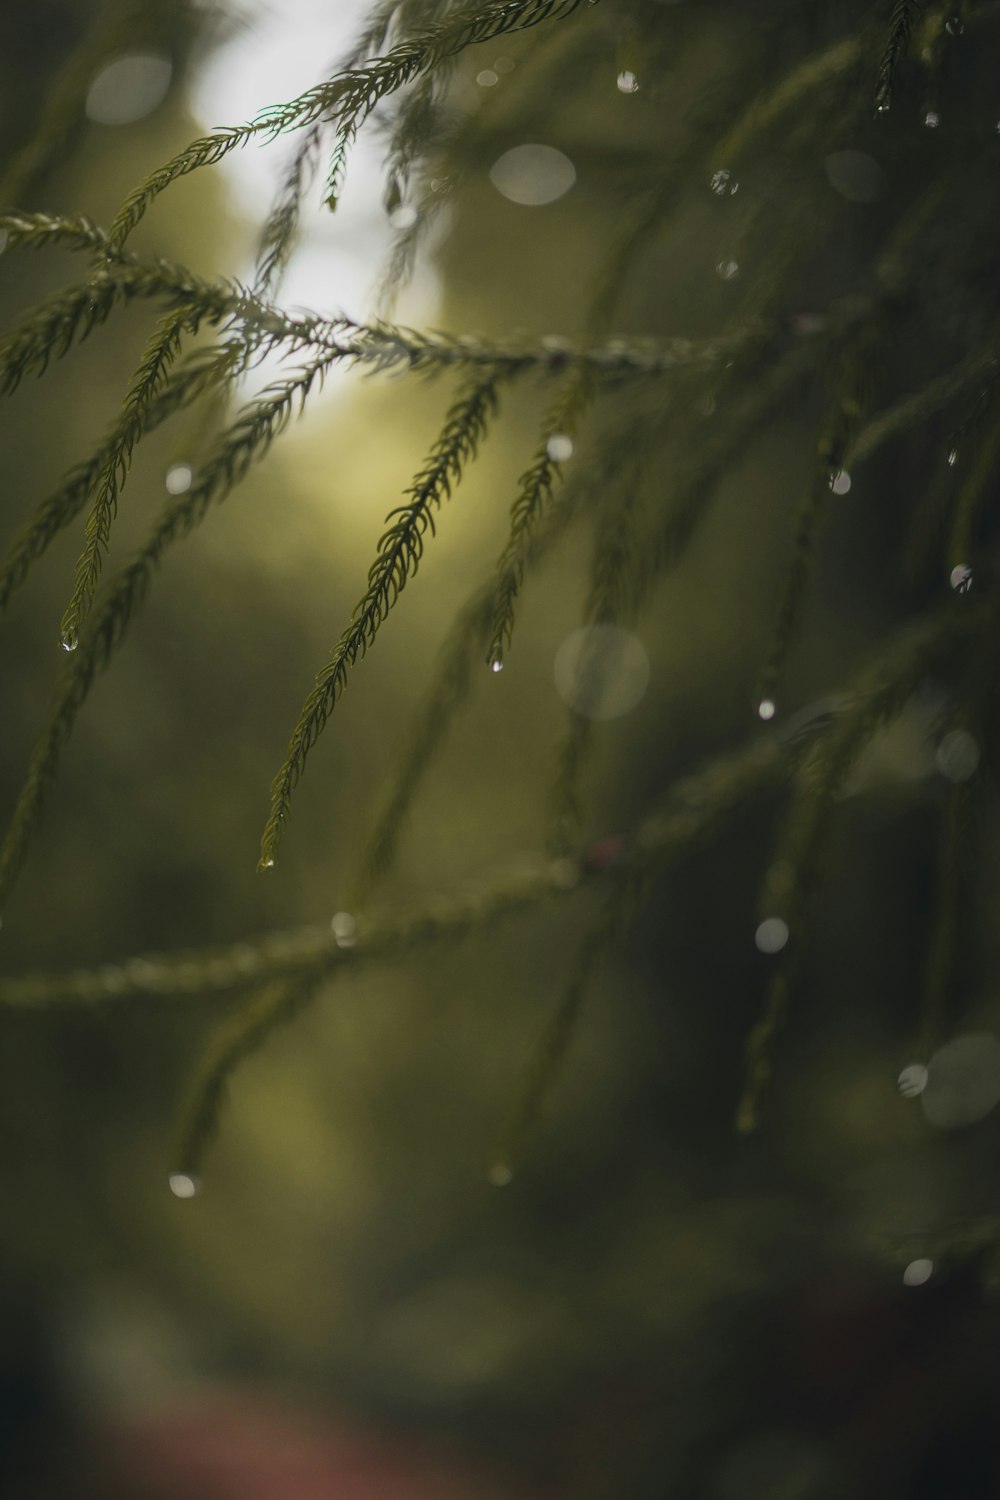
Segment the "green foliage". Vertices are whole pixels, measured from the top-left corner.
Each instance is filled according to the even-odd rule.
[[[0,983],[0,1002],[14,1006],[102,1004],[148,994],[230,994],[240,1001],[209,1046],[181,1124],[179,1167],[196,1171],[234,1068],[313,998],[336,969],[458,932],[587,883],[602,886],[604,901],[540,1042],[500,1157],[516,1156],[559,1071],[592,977],[638,915],[666,864],[767,790],[788,804],[761,894],[761,917],[782,917],[791,933],[748,1041],[747,1085],[736,1118],[744,1131],[756,1125],[810,926],[837,801],[858,761],[931,673],[966,684],[967,719],[988,739],[992,701],[980,677],[973,690],[961,665],[970,655],[995,660],[990,501],[1000,472],[1000,427],[990,404],[999,366],[995,299],[981,290],[994,265],[988,208],[938,281],[922,246],[945,232],[973,173],[995,165],[996,144],[973,131],[936,157],[902,127],[884,140],[904,186],[856,247],[857,272],[804,327],[795,309],[828,225],[815,208],[811,181],[789,196],[784,171],[808,123],[847,130],[874,112],[884,117],[906,87],[908,50],[916,24],[934,88],[945,88],[942,53],[955,39],[941,8],[898,0],[886,20],[860,4],[839,6],[809,31],[805,5],[787,4],[754,46],[720,64],[715,84],[645,166],[620,230],[609,235],[578,320],[584,336],[494,339],[287,312],[276,302],[311,184],[324,172],[324,200],[335,208],[357,133],[377,119],[387,136],[385,208],[414,200],[436,161],[455,169],[467,126],[451,109],[457,58],[477,44],[530,29],[603,47],[602,14],[579,0],[487,0],[468,5],[383,2],[346,60],[302,95],[193,142],[138,184],[105,232],[85,218],[12,209],[0,219],[7,245],[87,256],[87,276],[29,310],[0,342],[0,392],[7,394],[82,343],[125,304],[150,303],[157,319],[111,431],[39,506],[0,561],[1,608],[58,535],[88,507],[83,549],[60,633],[70,656],[0,848],[0,902],[11,893],[79,711],[135,619],[163,557],[233,491],[337,365],[432,378],[454,370],[460,385],[425,462],[388,518],[357,605],[306,699],[273,786],[258,868],[272,868],[305,764],[349,681],[417,572],[440,512],[499,423],[500,390],[544,392],[537,445],[519,480],[495,576],[476,588],[455,621],[389,781],[355,880],[355,903],[366,919],[350,952],[315,932],[176,959],[145,959],[110,976],[38,977]],[[902,607],[857,685],[801,732],[768,730],[655,799],[607,874],[586,870],[584,777],[594,737],[589,719],[572,709],[555,762],[550,811],[557,865],[446,912],[368,923],[367,904],[394,862],[406,816],[482,661],[505,665],[527,574],[571,526],[594,525],[582,610],[586,625],[630,623],[662,595],[665,578],[706,526],[717,494],[761,437],[791,411],[815,433],[776,593],[775,624],[760,667],[758,700],[771,711],[802,628],[831,510],[831,482],[932,427],[977,445],[957,491],[914,506],[917,562],[932,554],[938,581]],[[730,209],[740,173],[768,158],[757,207],[726,227],[734,242],[769,248],[736,311],[710,336],[607,337],[647,257],[691,205],[685,191],[694,175],[702,207]],[[294,146],[259,237],[252,285],[200,276],[169,259],[136,255],[126,243],[156,198],[180,179],[247,145],[289,137]],[[239,375],[277,354],[283,373],[222,425],[188,492],[170,499],[137,554],[98,588],[135,450],[155,429],[198,403],[229,401]],[[922,1031],[934,1033],[955,955],[961,847],[979,783],[950,793],[943,811],[938,914],[928,959]],[[10,170],[5,191],[18,197],[56,157],[80,113],[81,81],[106,48],[105,21],[57,83],[34,143]],[[382,286],[385,310],[409,275],[434,202],[424,191],[418,223],[400,234]],[[935,297],[968,284],[975,331],[963,337],[938,324]],[[668,7],[635,4],[633,22],[656,47],[686,23]],[[585,465],[565,472],[552,439],[593,435]],[[940,597],[956,566],[977,568],[975,597]],[[968,8],[968,31],[986,36],[990,8]],[[780,199],[782,233],[770,227]]]

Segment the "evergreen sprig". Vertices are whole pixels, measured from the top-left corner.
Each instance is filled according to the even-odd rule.
[[[875,113],[885,113],[891,108],[896,70],[908,46],[915,18],[919,9],[919,0],[895,0],[884,46],[877,73],[874,98]]]
[[[156,197],[178,179],[205,166],[213,165],[259,136],[266,139],[325,120],[334,120],[336,129],[326,188],[327,202],[335,206],[349,149],[362,125],[381,100],[466,48],[506,33],[526,30],[546,21],[564,19],[580,8],[583,0],[497,0],[472,6],[437,25],[432,25],[378,59],[339,74],[286,103],[267,108],[248,124],[221,129],[197,140],[149,176],[126,199],[111,225],[110,240],[114,249],[123,245]]]
[[[327,202],[336,204],[353,141],[373,116],[386,116],[386,208],[414,198],[414,182],[439,143],[462,166],[492,141],[488,129],[453,148],[443,131],[454,65],[466,47],[581,12],[584,0],[379,0],[349,57],[307,93],[192,143],[139,184],[106,232],[87,219],[16,211],[0,216],[5,245],[83,253],[91,262],[86,278],[44,300],[0,340],[0,395],[68,353],[121,306],[142,299],[158,320],[110,434],[49,494],[0,562],[0,609],[62,528],[92,502],[73,596],[62,626],[70,657],[0,852],[0,901],[13,884],[62,751],[95,679],[128,633],[165,552],[199,523],[263,455],[334,364],[432,377],[454,368],[463,382],[438,440],[379,541],[364,594],[304,706],[273,788],[259,863],[273,865],[295,785],[346,684],[417,569],[440,506],[463,477],[495,419],[500,386],[533,372],[563,381],[542,422],[541,445],[520,481],[498,574],[458,615],[387,790],[354,892],[361,907],[392,862],[414,793],[472,685],[477,657],[502,665],[526,571],[573,520],[597,516],[583,615],[590,625],[635,620],[696,535],[732,465],[800,394],[826,388],[817,457],[799,509],[760,692],[769,694],[796,630],[833,466],[855,467],[937,417],[968,436],[969,459],[948,504],[935,507],[950,524],[946,563],[967,565],[987,552],[989,494],[1000,470],[1000,431],[990,406],[1000,366],[996,308],[982,290],[992,268],[991,208],[980,209],[971,233],[936,266],[926,251],[993,149],[970,135],[962,173],[941,172],[927,151],[915,157],[920,185],[876,251],[859,250],[857,289],[822,310],[818,334],[805,338],[789,302],[789,277],[831,230],[810,189],[789,194],[782,173],[728,232],[750,267],[740,313],[710,339],[607,339],[606,330],[640,256],[675,214],[690,174],[727,208],[743,168],[780,136],[787,152],[837,121],[848,129],[867,106],[867,86],[855,87],[880,48],[875,105],[884,114],[917,17],[917,0],[895,0],[888,20],[845,32],[840,11],[823,22],[819,46],[789,61],[786,7],[724,69],[670,145],[649,154],[623,239],[604,260],[579,342],[485,338],[287,312],[273,303],[312,181],[325,169]],[[983,738],[996,626],[987,557],[974,594],[926,611],[880,649],[868,672],[830,711],[764,734],[749,747],[672,787],[610,859],[563,860],[448,909],[362,924],[360,943],[346,950],[326,931],[276,935],[230,950],[137,960],[106,973],[0,982],[0,1005],[89,1004],[142,995],[239,994],[245,1002],[211,1040],[181,1123],[180,1165],[195,1170],[236,1067],[344,965],[453,935],[601,874],[603,905],[536,1051],[503,1153],[512,1158],[557,1078],[590,982],[670,861],[762,789],[789,786],[788,809],[760,895],[763,916],[782,915],[792,933],[747,1046],[747,1085],[737,1118],[745,1130],[755,1125],[810,928],[835,803],[860,756],[933,670],[962,683],[962,714]],[[251,142],[290,135],[296,143],[260,237],[252,286],[200,276],[173,261],[132,255],[125,241],[158,195],[180,178]],[[188,493],[170,500],[136,558],[96,590],[116,508],[137,445],[160,424],[210,394],[229,396],[235,377],[269,354],[300,360],[222,430]],[[976,326],[959,358],[870,417],[872,352],[938,288],[946,287],[945,347],[955,352],[953,304],[975,309]],[[959,853],[978,786],[950,793],[941,833],[939,910],[927,957],[923,1026],[931,1034],[954,961],[960,915]],[[40,132],[5,180],[26,183],[68,137],[95,54],[92,37],[54,89]],[[569,471],[566,489],[549,439],[576,432],[594,401],[630,381],[649,410],[596,434],[586,475]],[[591,723],[576,714],[557,763],[556,805],[576,811]],[[935,90],[953,37],[946,6],[931,7],[918,42]],[[402,233],[382,287],[388,299],[408,273],[437,197],[426,196],[416,227]],[[644,460],[669,435],[667,499],[643,485]],[[220,345],[181,357],[181,342],[211,326]],[[992,7],[960,7],[964,20],[990,19]],[[136,0],[119,0],[107,10],[138,15]],[[537,99],[532,119],[544,121],[549,98]],[[710,442],[698,414],[715,416]],[[770,229],[781,206],[784,234]]]
[[[747,1041],[747,1079],[736,1117],[739,1130],[751,1133],[758,1125],[761,1101],[772,1076],[774,1043],[787,1015],[793,977],[802,955],[812,907],[817,892],[822,851],[834,801],[854,765],[875,734],[899,714],[928,673],[941,667],[958,650],[964,650],[993,617],[993,610],[956,597],[947,607],[906,625],[869,665],[854,690],[846,696],[829,732],[819,737],[804,766],[761,893],[762,916],[782,918],[791,934],[768,990],[763,1010]]]
[[[78,715],[99,672],[107,666],[147,595],[155,572],[168,548],[193,530],[216,504],[220,503],[245,476],[254,462],[263,456],[321,381],[338,354],[326,352],[305,365],[294,377],[269,388],[245,407],[235,422],[219,438],[190,490],[166,506],[148,539],[130,563],[120,571],[97,602],[80,637],[57,691],[46,723],[32,751],[25,780],[0,849],[0,903],[5,901],[24,861],[32,833],[42,813],[45,797]]]
[[[573,440],[580,420],[597,394],[591,372],[585,370],[557,395],[543,420],[540,443],[529,469],[520,477],[518,492],[511,509],[509,538],[499,558],[490,644],[487,653],[487,662],[495,672],[502,669],[514,627],[514,604],[522,582],[525,556],[532,531],[551,502],[554,482],[562,475],[562,463],[554,444],[563,439]]]
[[[347,685],[350,669],[367,653],[392,606],[419,565],[427,532],[435,532],[435,510],[449,497],[486,434],[497,409],[499,388],[504,373],[491,369],[461,394],[449,409],[442,432],[425,465],[407,492],[408,502],[389,513],[387,529],[379,540],[377,556],[369,571],[368,586],[301,711],[284,762],[273,783],[271,809],[262,835],[259,868],[268,870],[275,862],[293,791],[302,774],[308,755]]]
[[[100,474],[97,493],[86,522],[86,545],[77,566],[75,587],[60,626],[60,639],[66,650],[75,650],[78,642],[79,626],[88,609],[97,585],[103,554],[108,548],[112,522],[117,509],[118,497],[127,475],[135,446],[145,427],[150,406],[161,390],[177,355],[185,332],[197,333],[197,323],[186,310],[171,312],[162,320],[145,351],[126,400],[118,436]]]

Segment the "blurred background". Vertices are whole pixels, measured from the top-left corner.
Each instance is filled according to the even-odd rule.
[[[198,1196],[181,1202],[167,1190],[175,1108],[222,1002],[187,998],[0,1016],[0,1492],[17,1498],[449,1500],[449,1496],[805,1500],[844,1496],[988,1497],[1000,1493],[994,1244],[998,1013],[987,983],[995,815],[985,802],[948,1036],[959,1045],[959,1105],[934,1111],[896,1080],[912,1056],[942,798],[952,776],[931,730],[946,685],[931,682],[867,755],[840,804],[827,883],[760,1132],[739,1139],[731,1123],[771,958],[754,932],[780,799],[764,795],[658,882],[645,912],[595,984],[554,1091],[507,1184],[489,1180],[497,1139],[597,905],[589,889],[455,942],[347,974],[237,1072]],[[381,528],[438,433],[450,386],[336,373],[266,461],[166,564],[125,648],[91,695],[1,933],[3,975],[90,968],[330,921],[345,905],[379,792],[455,611],[492,566],[551,391],[523,383],[440,522],[437,538],[313,755],[276,872],[253,871],[268,789],[302,700],[359,597]],[[789,57],[819,22],[790,5],[714,6],[647,1],[471,49],[456,63],[438,211],[397,316],[418,328],[581,337],[589,289],[651,170],[763,24],[788,22]],[[727,476],[688,551],[631,634],[620,694],[596,729],[585,839],[614,841],[676,777],[758,732],[753,691],[788,553],[789,520],[812,461],[819,401],[807,389],[762,431]],[[126,191],[188,139],[305,89],[350,46],[367,0],[292,0],[223,13],[178,0],[119,10],[88,62],[84,104],[59,159],[16,205],[110,220]],[[526,583],[507,669],[482,675],[415,801],[396,869],[374,900],[384,915],[503,878],[546,858],[548,800],[593,537],[573,528]],[[816,238],[788,276],[783,313],[807,319],[852,283],[907,186],[833,154],[880,162],[874,125],[862,109],[794,157],[758,161],[737,196],[709,191],[699,172],[629,286],[616,319],[624,333],[698,337],[731,321],[767,276],[743,251],[737,209],[757,188],[779,238],[778,186],[811,207]],[[900,606],[885,567],[920,473],[941,458],[931,430],[855,479],[835,520],[780,705],[811,710],[837,688]],[[111,423],[151,326],[148,307],[131,307],[4,407],[2,519],[6,537]],[[136,242],[211,275],[251,275],[255,237],[284,160],[282,145],[242,151],[172,187],[143,224]],[[395,229],[382,207],[383,132],[363,132],[336,215],[313,205],[281,301],[365,318]],[[10,810],[60,665],[58,627],[81,538],[71,527],[13,603],[0,634],[0,800]],[[5,16],[0,127],[8,163],[30,142],[47,89],[94,35],[90,0],[38,0]],[[182,417],[142,442],[123,500],[110,562],[127,555],[205,440],[196,421]],[[4,325],[82,270],[68,256],[0,256]],[[673,455],[651,452],[644,504],[669,504]],[[600,421],[622,421],[634,395],[609,396]],[[566,470],[589,464],[591,433],[582,429]],[[813,7],[832,25],[850,6]]]

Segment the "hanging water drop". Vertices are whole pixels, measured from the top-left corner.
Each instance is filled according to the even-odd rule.
[[[200,1181],[189,1173],[171,1173],[168,1180],[169,1187],[174,1196],[180,1199],[190,1199],[196,1196],[200,1190]]]
[[[955,566],[952,570],[950,576],[950,585],[953,590],[960,593],[966,593],[971,589],[973,580],[973,573],[970,566],[963,563]]]
[[[929,110],[924,114],[923,123],[926,128],[935,129],[940,125],[940,117],[937,111],[933,110]]]
[[[193,470],[190,464],[181,462],[173,465],[168,469],[164,481],[167,492],[172,495],[179,495],[190,489],[193,478]]]
[[[953,448],[949,452],[947,458],[947,463],[949,467],[953,467],[956,465],[958,458],[958,454],[957,449]]]
[[[737,180],[728,169],[720,169],[714,172],[710,180],[711,190],[718,196],[734,195],[738,191],[739,185]]]
[[[789,937],[789,929],[784,920],[778,917],[770,917],[760,923],[756,930],[755,937],[755,944],[759,951],[765,954],[771,955],[781,951],[787,944]]]
[[[558,463],[565,462],[572,457],[574,450],[574,444],[572,438],[566,433],[555,433],[548,440],[546,444],[546,454],[551,461]]]
[[[73,652],[78,648],[79,640],[78,630],[73,626],[69,626],[64,629],[60,636],[60,643],[63,649],[68,652]]]
[[[627,94],[633,94],[637,92],[639,88],[639,83],[635,74],[628,70],[624,70],[617,76],[617,87],[620,92]]]
[[[774,718],[776,710],[775,702],[769,698],[765,698],[760,701],[757,711],[759,718],[764,721],[768,721]]]
[[[269,870],[273,868],[275,863],[274,858],[270,856],[263,858],[260,862],[260,868],[263,870]]]
[[[740,268],[738,262],[732,259],[725,259],[719,261],[716,266],[716,273],[725,281],[730,282],[734,280],[739,276]]]
[[[945,23],[945,31],[950,35],[954,37],[961,36],[964,32],[964,24],[958,14],[953,13]]]
[[[489,660],[488,664],[491,671],[494,674],[502,672],[504,664],[501,658],[497,657]]]
[[[839,496],[845,495],[850,491],[852,483],[851,477],[847,470],[840,470],[832,471],[829,477],[829,486],[832,492]]]
[[[900,1094],[905,1098],[917,1098],[927,1086],[928,1076],[927,1068],[921,1064],[910,1064],[900,1072],[897,1082]]]
[[[903,1273],[903,1284],[909,1287],[919,1286],[925,1284],[933,1273],[933,1261],[927,1258],[919,1258],[909,1263]]]
[[[351,948],[357,945],[357,922],[353,915],[345,911],[335,913],[331,921],[331,929],[338,947],[343,948]]]

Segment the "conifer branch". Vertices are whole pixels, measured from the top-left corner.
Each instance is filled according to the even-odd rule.
[[[406,368],[421,373],[448,367],[499,367],[516,374],[529,368],[590,371],[602,379],[664,376],[691,369],[711,369],[761,344],[774,334],[761,319],[750,319],[725,334],[705,339],[613,338],[585,347],[554,335],[532,342],[519,337],[495,342],[472,335],[416,330],[381,320],[362,325],[344,316],[289,315],[236,281],[201,278],[182,265],[159,258],[151,262],[110,248],[106,236],[86,219],[22,214],[0,217],[0,230],[9,226],[13,243],[42,247],[55,244],[98,252],[103,264],[95,279],[68,290],[66,310],[50,298],[0,344],[0,372],[8,342],[15,379],[65,352],[78,335],[75,322],[97,293],[162,300],[167,308],[186,307],[203,322],[221,323],[226,319],[260,340],[261,354],[284,345],[291,351],[313,348],[335,350],[346,362],[363,364],[378,372]]]
[[[120,289],[116,281],[107,276],[99,276],[92,281],[79,283],[52,296],[33,310],[10,332],[0,340],[0,395],[10,395],[28,374],[42,375],[52,359],[59,359],[107,320],[120,298]]]
[[[737,1112],[737,1128],[748,1133],[757,1127],[761,1101],[773,1072],[773,1042],[784,1023],[791,992],[791,980],[800,956],[816,889],[821,850],[834,800],[851,769],[876,732],[892,721],[909,701],[922,679],[990,622],[986,609],[969,607],[967,600],[953,600],[947,609],[918,620],[902,630],[865,671],[856,689],[850,694],[831,731],[819,739],[803,770],[762,894],[766,917],[780,916],[790,931],[789,943],[766,995],[762,1014],[747,1040],[747,1082]]]
[[[215,1132],[228,1084],[239,1064],[259,1048],[276,1028],[295,1017],[316,995],[333,970],[365,958],[395,956],[414,944],[455,938],[474,926],[492,922],[557,896],[567,897],[577,885],[567,884],[557,863],[498,886],[481,896],[411,918],[381,931],[364,929],[357,947],[342,951],[331,944],[322,956],[305,949],[294,971],[286,971],[279,981],[257,993],[243,1010],[221,1024],[206,1051],[181,1115],[177,1169],[193,1175],[200,1166],[204,1150]],[[577,960],[572,980],[544,1036],[508,1140],[508,1152],[520,1144],[553,1081],[565,1051],[587,987],[614,940],[634,917],[653,877],[694,843],[711,834],[736,806],[771,782],[780,782],[789,770],[780,747],[772,740],[723,759],[677,786],[667,805],[644,824],[609,896],[602,919]],[[598,867],[581,873],[598,879]]]
[[[584,625],[614,625],[633,614],[633,580],[639,568],[641,537],[639,524],[646,457],[658,435],[655,420],[639,442],[622,450],[622,461],[614,474],[608,474],[605,501],[598,518],[592,552],[587,595],[582,614]],[[586,714],[570,707],[567,730],[558,753],[552,791],[553,825],[557,847],[564,848],[575,842],[581,819],[580,782],[593,740],[593,721]],[[599,649],[582,652],[576,678],[580,701],[595,701],[606,681],[606,655]]]
[[[40,818],[47,790],[57,771],[60,756],[99,671],[105,669],[148,593],[155,571],[169,547],[192,531],[214,505],[220,503],[263,455],[320,382],[337,355],[327,352],[315,358],[287,381],[271,387],[244,408],[234,424],[221,435],[191,489],[164,508],[160,520],[135,558],[118,573],[94,608],[57,690],[48,718],[31,754],[26,778],[0,848],[0,905],[5,901],[24,862],[32,833]]]
[[[39,559],[62,529],[73,521],[85,505],[123,441],[123,422],[119,421],[109,436],[92,455],[69,471],[53,494],[45,500],[29,523],[10,545],[0,561],[0,612],[5,608],[11,596],[24,581],[33,563]],[[197,352],[172,374],[162,389],[151,398],[145,410],[143,432],[150,432],[173,415],[198,401],[222,382],[235,366],[238,350],[228,347]]]
[[[475,591],[456,615],[441,648],[430,685],[421,699],[379,806],[349,901],[351,910],[365,910],[375,885],[385,877],[395,861],[404,824],[418,787],[447,734],[455,714],[468,697],[481,651],[485,651],[493,614],[494,588],[491,582]]]
[[[205,166],[213,165],[259,136],[269,140],[285,132],[329,120],[336,121],[336,136],[327,184],[327,200],[334,204],[339,191],[347,153],[362,125],[380,100],[469,46],[509,32],[522,31],[546,21],[566,18],[579,8],[583,0],[496,0],[492,3],[478,3],[360,67],[347,70],[286,103],[264,109],[254,120],[242,126],[224,128],[197,140],[146,178],[126,199],[110,228],[111,247],[120,248],[158,195],[179,178]]]
[[[303,771],[309,753],[347,685],[350,669],[367,653],[392,606],[419,565],[427,532],[435,533],[434,513],[459,481],[466,465],[474,457],[496,412],[502,373],[491,369],[461,394],[449,409],[443,429],[425,465],[407,492],[408,502],[390,513],[368,576],[368,586],[301,711],[284,762],[272,785],[271,810],[262,835],[259,869],[269,869],[275,862],[293,791]]]
[[[112,522],[117,509],[119,493],[125,482],[135,445],[145,428],[151,403],[161,390],[179,351],[184,331],[197,332],[197,322],[186,309],[167,314],[149,342],[127,396],[116,442],[100,474],[98,490],[86,522],[86,545],[77,565],[75,586],[60,626],[60,639],[67,650],[75,649],[79,634],[79,627],[88,610],[98,581],[103,554],[108,549]]]
[[[509,538],[498,560],[493,620],[487,661],[494,671],[502,669],[513,631],[515,601],[523,579],[524,559],[531,534],[538,520],[551,503],[554,481],[562,475],[562,462],[550,452],[553,439],[561,436],[574,437],[581,418],[594,400],[596,389],[589,371],[584,371],[556,396],[543,420],[540,443],[530,468],[520,476],[518,493],[511,508]]]
[[[192,1076],[179,1116],[172,1170],[195,1178],[199,1173],[205,1151],[216,1134],[230,1079],[241,1063],[257,1051],[279,1026],[290,1023],[314,997],[325,976],[322,970],[316,967],[292,980],[279,980],[256,993],[251,1000],[215,1028]]]
[[[318,120],[311,124],[293,154],[259,238],[253,290],[262,298],[270,295],[282,276],[292,252],[297,234],[305,195],[315,178],[328,131],[328,121]],[[390,27],[405,27],[408,14],[414,7],[396,0],[383,0],[382,4],[374,7],[367,23],[357,41],[336,71],[340,73],[356,69],[385,46]]]
[[[352,910],[366,909],[374,886],[386,875],[395,860],[405,821],[417,789],[460,708],[466,701],[487,645],[494,611],[495,583],[491,580],[471,595],[454,619],[440,651],[435,671],[398,753],[369,835],[351,895]],[[576,476],[556,498],[540,530],[529,540],[523,566],[536,566],[574,522],[586,515],[604,497],[603,474],[608,465],[599,463],[590,466],[584,479]]]
[[[284,272],[293,251],[300,221],[303,199],[318,171],[320,154],[324,143],[323,122],[317,122],[310,126],[291,159],[259,238],[253,286],[256,295],[264,299],[271,294]]]
[[[723,756],[672,786],[638,831],[634,841],[624,841],[622,852],[608,874],[610,886],[602,911],[581,943],[571,974],[533,1052],[517,1105],[502,1138],[498,1164],[510,1171],[553,1088],[564,1063],[589,989],[603,968],[615,944],[628,932],[646,905],[656,880],[684,853],[714,835],[734,809],[786,781],[805,752],[805,741],[763,737],[729,756]],[[589,870],[586,859],[580,866],[581,876]]]
[[[864,55],[864,39],[860,34],[839,39],[824,51],[809,57],[771,89],[760,94],[716,144],[713,169],[731,170],[734,165],[740,163],[761,140],[790,114],[813,103],[825,86],[855,69]]]
[[[986,434],[975,453],[971,469],[959,492],[955,509],[948,551],[948,571],[971,563],[976,550],[976,530],[983,502],[995,484],[1000,470],[1000,421],[994,420],[993,426]]]
[[[758,701],[772,700],[781,668],[793,641],[814,558],[819,531],[831,508],[831,494],[843,469],[844,455],[870,397],[871,371],[879,338],[887,336],[883,312],[880,308],[869,322],[853,333],[839,355],[831,383],[835,393],[821,430],[811,484],[794,514],[792,557],[780,588],[779,602],[770,643],[758,684]]]
[[[884,113],[891,107],[896,69],[908,46],[914,20],[918,10],[918,0],[895,0],[889,23],[888,31],[877,74],[874,98],[875,113]]]
[[[867,461],[887,442],[911,430],[946,409],[975,387],[994,383],[1000,371],[1000,352],[994,335],[984,349],[976,350],[956,366],[930,381],[920,389],[871,419],[861,430],[848,450],[845,465],[854,466]]]

